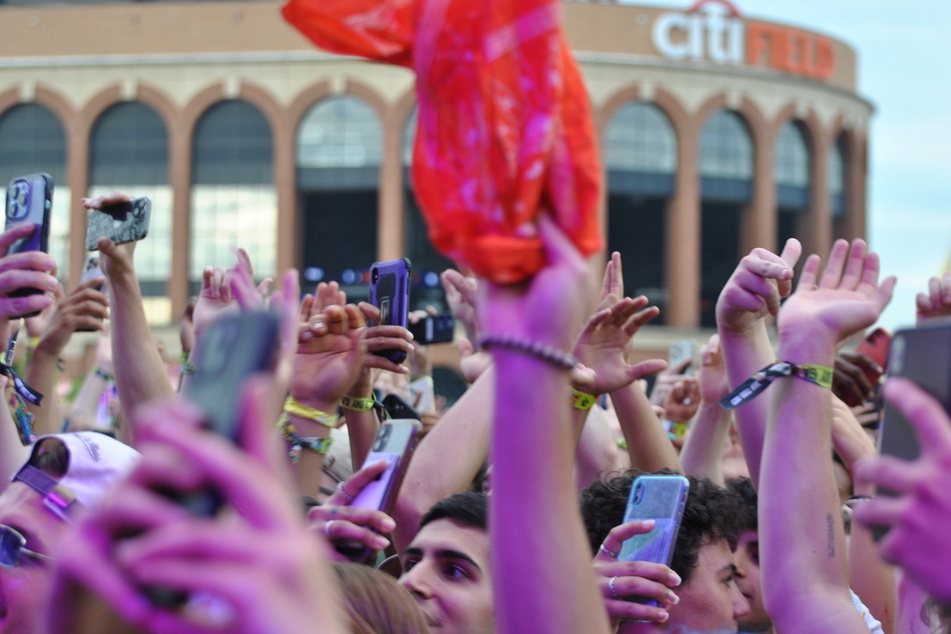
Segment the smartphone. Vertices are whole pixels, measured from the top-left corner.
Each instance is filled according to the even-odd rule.
[[[643,475],[636,478],[632,485],[625,512],[624,523],[635,520],[655,520],[655,526],[649,533],[632,536],[623,542],[618,557],[618,561],[645,561],[667,565],[671,562],[689,490],[689,481],[686,477],[677,475]],[[657,605],[656,600],[634,595],[624,598],[634,602]]]
[[[407,419],[422,420],[418,410],[403,399],[394,393],[389,393],[382,399],[382,404],[390,419]]]
[[[117,244],[141,240],[148,235],[152,203],[150,198],[142,197],[129,201],[121,202],[106,206],[98,210],[93,209],[89,210],[86,235],[86,248],[89,252],[98,250],[97,242],[99,238],[105,236]]]
[[[30,251],[48,252],[49,229],[53,190],[53,180],[48,174],[35,174],[28,176],[14,178],[9,184],[6,197],[6,218],[5,229],[10,229],[21,224],[30,223],[34,225],[34,230],[31,235],[15,242],[7,253],[12,254]],[[22,297],[42,293],[41,289],[29,288],[21,288],[8,293],[12,297]],[[28,317],[39,313],[34,313],[20,317]]]
[[[410,400],[410,404],[417,412],[428,411],[433,411],[435,408],[435,400],[434,381],[432,376],[423,376],[411,382],[407,385],[407,390]]]
[[[913,381],[941,402],[945,410],[951,415],[951,318],[927,323],[921,326],[897,331],[891,341],[888,368],[889,376],[903,377]],[[920,452],[917,436],[905,417],[893,406],[886,402],[878,436],[878,449],[881,454],[894,456],[906,460],[915,460]]]
[[[863,354],[880,366],[883,370],[887,371],[890,346],[892,336],[883,328],[875,328],[862,342],[856,349],[856,353]],[[875,387],[877,392],[883,373],[875,371],[869,368],[863,368],[863,373],[869,382]],[[856,397],[848,394],[844,400],[851,408],[861,404]]]
[[[406,328],[408,317],[409,291],[409,278],[411,270],[411,261],[407,258],[374,263],[371,268],[369,293],[370,303],[380,309],[380,325],[397,325]],[[406,352],[396,349],[387,349],[374,352],[377,356],[382,356],[395,363],[400,363],[406,359]]]
[[[91,280],[104,278],[99,262],[99,253],[88,254],[84,265],[80,283],[83,284]],[[76,332],[91,332],[97,329],[90,327],[81,327],[76,329]],[[105,285],[101,282],[91,287],[94,289],[101,292]]]
[[[183,397],[199,406],[205,414],[205,427],[237,444],[240,410],[240,397],[243,384],[252,375],[273,370],[278,360],[279,342],[279,317],[269,310],[220,315],[208,328],[192,355],[195,371],[183,389]],[[196,515],[213,517],[219,506],[218,496],[211,491],[188,496],[184,504]]]
[[[447,312],[436,315],[428,315],[424,318],[419,320],[415,323],[411,323],[408,328],[414,337],[414,342],[425,345],[444,343],[448,343],[453,341],[455,329],[455,321],[452,313]]]
[[[100,265],[99,253],[89,253],[86,258],[83,269],[83,272],[80,280],[80,284],[83,284],[91,280],[104,278]],[[102,290],[102,284],[100,284],[95,286],[96,290]]]
[[[693,365],[697,354],[695,341],[691,339],[681,339],[671,343],[669,347],[669,360],[668,362],[670,367],[675,367],[687,359],[691,360],[683,372],[684,375],[693,375]]]
[[[422,425],[418,420],[406,419],[389,420],[381,426],[374,440],[371,450],[363,464],[364,467],[384,459],[388,463],[385,471],[362,490],[349,505],[353,507],[372,509],[390,513],[408,466],[409,462],[418,442],[418,436],[422,429]]]

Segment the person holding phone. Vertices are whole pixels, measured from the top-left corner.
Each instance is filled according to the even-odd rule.
[[[638,618],[646,622],[621,622],[618,632],[631,633],[691,631],[736,631],[738,621],[749,612],[749,604],[737,586],[733,553],[739,536],[747,521],[748,512],[738,495],[704,478],[688,476],[690,484],[670,569],[675,577],[663,578],[662,583],[670,589],[659,607],[619,601],[625,596],[637,593],[636,588],[644,582],[630,572],[639,570],[622,561],[614,568],[599,568],[603,600],[615,620]],[[643,472],[632,470],[606,482],[595,482],[583,492],[581,506],[590,548],[597,562],[617,561],[622,543],[617,527],[622,526],[627,501],[634,479]]]

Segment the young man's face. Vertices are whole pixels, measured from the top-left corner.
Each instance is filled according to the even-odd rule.
[[[439,519],[429,523],[421,529],[410,545],[400,556],[404,571],[399,582],[412,593],[434,631],[446,634],[479,634],[495,632],[489,564],[489,534],[480,529],[463,525],[449,519]]]
[[[737,631],[737,620],[750,612],[749,604],[735,583],[736,570],[733,555],[728,542],[724,538],[702,546],[699,552],[697,568],[693,571],[689,581],[675,591],[679,596],[680,602],[670,610],[669,628],[680,626],[689,631]]]
[[[736,584],[750,605],[750,613],[739,619],[742,632],[768,632],[772,630],[772,625],[763,605],[759,556],[759,548],[758,531],[745,531],[740,536],[734,556],[737,569]]]
[[[51,576],[51,562],[24,555],[16,568],[0,567],[0,634],[38,634],[43,631]],[[49,556],[68,526],[43,506],[41,494],[24,484],[13,481],[0,497],[0,524],[14,528],[26,538],[25,548]]]

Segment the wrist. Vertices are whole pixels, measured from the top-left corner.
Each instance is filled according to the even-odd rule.
[[[798,365],[807,364],[829,366],[833,366],[836,352],[836,338],[804,333],[800,335],[781,336],[777,351],[778,358],[784,361]]]
[[[56,344],[48,339],[43,339],[41,338],[32,349],[32,358],[51,359],[58,359],[62,351],[65,346]]]

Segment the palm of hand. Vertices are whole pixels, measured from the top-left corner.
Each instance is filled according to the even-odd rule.
[[[597,394],[607,393],[628,385],[631,381],[628,371],[629,367],[625,359],[625,347],[631,337],[623,329],[611,326],[607,326],[582,334],[575,346],[575,355],[594,372],[594,382],[586,388]]]
[[[293,362],[294,376],[292,383],[292,395],[298,400],[335,402],[349,390],[359,377],[362,369],[359,331],[350,330],[344,333],[326,333],[300,343]]]
[[[841,338],[868,326],[875,322],[882,308],[876,301],[875,289],[867,284],[853,290],[837,288],[800,289],[785,302],[778,318],[778,327],[781,332],[791,327],[810,324],[813,329],[819,332],[826,332],[837,338]]]

